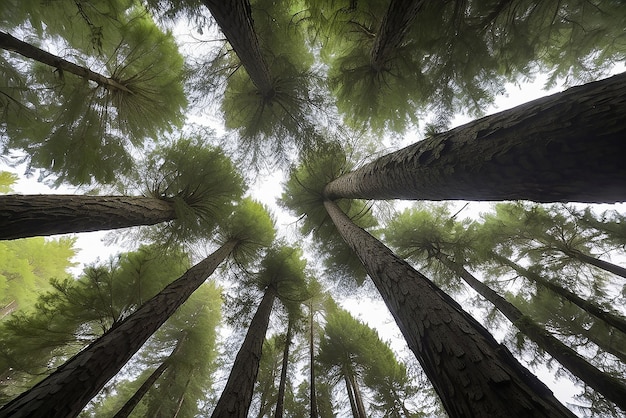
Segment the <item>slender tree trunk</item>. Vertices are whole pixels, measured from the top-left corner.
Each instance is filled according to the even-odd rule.
[[[0,417],[27,418],[76,417],[84,407],[142,346],[145,342],[188,298],[229,255],[238,243],[234,240],[227,242],[205,259],[191,268],[175,281],[145,303],[132,314],[117,324],[106,333],[60,367],[44,380],[0,409]]]
[[[180,412],[185,399],[185,393],[190,383],[191,378],[189,378],[186,383],[183,391],[181,395],[177,404],[177,408],[172,418],[177,418]]]
[[[585,311],[626,334],[626,320],[620,316],[606,311],[596,304],[584,299],[559,285],[523,267],[509,259],[492,251],[493,258],[501,264],[509,267],[522,276],[550,290],[564,299],[574,304]]]
[[[563,253],[570,257],[585,263],[590,264],[601,269],[619,276],[626,279],[626,268],[614,264],[594,257],[586,254],[578,250],[574,249],[560,249]]]
[[[143,383],[140,387],[133,395],[124,405],[114,416],[113,418],[127,418],[130,414],[145,395],[158,379],[166,370],[169,366],[169,362],[165,361],[156,369],[153,372]]]
[[[248,329],[246,336],[233,364],[229,378],[212,415],[213,418],[246,418],[251,404],[254,386],[257,377],[263,344],[265,337],[274,300],[277,293],[275,288],[270,285],[266,290]]]
[[[118,81],[95,72],[87,68],[78,65],[18,39],[7,33],[0,31],[0,48],[17,53],[23,56],[58,69],[58,70],[70,73],[95,82],[99,85],[109,90],[117,90],[132,94],[133,92],[126,86],[122,83]]]
[[[350,380],[349,379],[347,373],[344,373],[344,379],[346,386],[347,393],[352,412],[353,418],[360,418],[359,416],[359,412],[357,408],[355,399]]]
[[[0,309],[0,320],[6,316],[11,314],[17,310],[18,306],[17,300],[13,300]]]
[[[367,418],[363,401],[360,389],[358,383],[354,374],[350,374],[348,377],[352,386],[355,402],[357,409],[360,418]]]
[[[617,346],[609,341],[603,339],[598,336],[598,334],[591,329],[588,329],[581,325],[575,322],[568,321],[567,328],[573,333],[582,336],[600,348],[601,350],[614,356],[626,365],[626,346],[620,344]]]
[[[208,8],[247,72],[251,80],[260,91],[262,97],[271,97],[274,93],[273,85],[269,68],[261,52],[257,35],[254,29],[251,8],[249,0],[203,0],[204,5]]]
[[[622,152],[626,130],[623,118],[626,113],[626,72],[607,79],[572,88],[472,122],[444,133],[438,134],[380,158],[338,178],[327,185],[323,194],[329,199],[345,198],[431,200],[530,200],[540,202],[599,202],[612,203],[626,200],[626,168]]]
[[[318,418],[317,397],[315,382],[315,368],[314,337],[314,315],[312,303],[310,303],[309,308],[310,333],[309,338],[310,371],[310,418]]]
[[[440,262],[461,278],[482,296],[489,301],[514,324],[517,328],[534,342],[543,350],[548,353],[575,376],[621,408],[626,412],[626,386],[619,380],[599,370],[580,356],[577,352],[566,345],[552,335],[531,318],[527,316],[492,289],[477,279],[461,265],[455,262],[443,253],[439,253],[435,256]]]
[[[292,336],[293,319],[289,315],[287,330],[283,355],[280,379],[275,414],[275,418],[283,418],[284,403],[284,399],[286,386],[287,374],[287,370],[289,359],[289,354]]]
[[[377,71],[384,70],[387,62],[395,51],[401,46],[405,37],[417,15],[419,10],[424,2],[424,0],[391,0],[387,12],[383,18],[377,34],[374,40],[374,44],[370,53],[371,57],[370,62],[372,67]]]
[[[0,239],[14,239],[35,236],[43,236],[67,233],[73,233],[122,228],[143,225],[151,225],[166,221],[176,219],[176,214],[173,203],[160,199],[145,197],[112,196],[68,195],[2,195],[0,199]]]
[[[518,362],[504,346],[497,343],[490,333],[460,307],[456,302],[424,276],[394,254],[378,240],[352,222],[333,201],[324,201],[325,208],[345,241],[359,257],[388,307],[406,340],[435,389],[451,418],[472,416],[483,417],[548,417],[575,416],[555,399],[550,390]]]

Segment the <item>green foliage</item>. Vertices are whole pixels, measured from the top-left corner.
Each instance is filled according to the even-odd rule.
[[[300,217],[302,223],[300,229],[303,235],[313,234],[319,253],[323,256],[327,274],[336,278],[342,278],[351,277],[362,283],[365,276],[365,271],[361,263],[337,232],[323,205],[324,201],[323,190],[325,185],[350,169],[343,151],[335,144],[330,144],[304,160],[302,164],[297,167],[292,167],[281,198],[279,204],[288,209],[296,216]],[[376,221],[364,202],[355,200],[342,200],[337,203],[343,211],[355,222],[360,226],[366,228],[376,226]]]
[[[12,191],[12,185],[18,180],[18,176],[16,174],[5,171],[0,171],[0,194],[8,193]]]
[[[261,270],[256,280],[261,290],[271,286],[277,290],[279,299],[283,300],[287,303],[292,302],[301,302],[309,298],[307,291],[305,275],[306,261],[303,257],[302,250],[284,245],[271,247],[260,264]]]

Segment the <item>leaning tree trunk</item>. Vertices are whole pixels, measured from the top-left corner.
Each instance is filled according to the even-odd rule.
[[[489,287],[476,278],[460,264],[452,260],[446,255],[440,252],[434,255],[442,264],[460,277],[478,293],[490,302],[503,314],[524,334],[544,351],[548,353],[576,377],[622,409],[626,412],[626,386],[619,380],[601,371],[588,362],[575,351],[552,335],[531,318],[525,315],[517,308]]]
[[[501,264],[509,267],[519,274],[527,279],[536,283],[541,286],[545,287],[564,299],[574,304],[585,311],[626,334],[626,320],[622,317],[605,310],[600,306],[594,303],[584,299],[559,285],[523,267],[511,260],[492,251],[492,257]]]
[[[0,31],[0,48],[17,53],[23,56],[58,69],[58,70],[73,74],[85,79],[93,81],[99,85],[109,90],[116,90],[132,94],[133,92],[121,82],[114,79],[95,72],[85,67],[80,66],[23,41],[20,40],[7,33]]]
[[[274,300],[277,293],[276,289],[270,285],[266,290],[248,329],[246,336],[233,364],[229,378],[211,417],[216,418],[246,418],[251,404],[254,387],[256,380],[264,341]]]
[[[156,369],[150,375],[142,384],[139,388],[132,396],[112,418],[127,418],[159,378],[167,369],[169,366],[169,362],[165,361]]]
[[[406,340],[438,394],[450,417],[480,416],[499,417],[573,417],[574,414],[557,401],[549,389],[519,363],[505,347],[497,343],[491,334],[466,312],[450,297],[371,235],[353,223],[334,202],[324,201],[325,208],[345,241],[358,256],[388,307]]]
[[[231,253],[239,242],[232,240],[227,242],[205,259],[191,268],[175,281],[145,303],[132,314],[116,325],[82,351],[70,359],[44,380],[0,409],[0,417],[31,418],[73,417],[78,415],[83,408],[141,347],[150,336],[167,320]]]
[[[626,72],[604,80],[586,84],[491,115],[429,138],[382,157],[329,183],[324,190],[328,199],[347,198],[374,199],[453,200],[531,200],[539,202],[602,202],[611,203],[626,200],[626,165],[623,158],[624,139],[626,135],[626,125],[623,121],[626,110]]]
[[[209,10],[232,47],[253,83],[259,90],[262,97],[272,96],[274,90],[269,68],[261,52],[257,35],[254,28],[249,0],[202,0]]]
[[[145,197],[117,196],[63,195],[2,195],[0,199],[0,239],[12,239],[68,233],[73,233],[113,229],[144,225],[151,225],[166,221],[176,219],[176,214],[173,203],[161,199]]]
[[[374,43],[370,52],[370,65],[377,71],[385,70],[388,61],[395,50],[401,46],[403,41],[413,22],[417,16],[419,10],[424,2],[424,0],[391,0],[387,12],[383,18],[375,38]]]
[[[285,336],[285,344],[283,354],[280,379],[278,392],[277,397],[277,401],[275,413],[275,418],[282,418],[284,409],[284,399],[286,387],[287,374],[287,370],[289,359],[289,355],[292,336],[293,319],[290,315],[288,319],[286,338]]]
[[[563,248],[558,249],[568,256],[579,261],[589,264],[606,271],[622,277],[622,278],[626,278],[626,268],[620,266],[594,257],[586,254],[580,251],[575,249]]]

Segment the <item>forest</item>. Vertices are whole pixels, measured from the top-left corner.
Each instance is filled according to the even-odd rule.
[[[626,8],[620,0],[290,0],[3,0],[0,4],[0,417],[178,417],[388,417],[626,417],[626,146]],[[517,100],[512,108],[501,104],[508,95]],[[92,246],[98,257],[81,257]]]

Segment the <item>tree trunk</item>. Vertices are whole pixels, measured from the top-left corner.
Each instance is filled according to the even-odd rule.
[[[201,262],[197,264],[126,318],[118,323],[105,334],[69,360],[44,380],[0,409],[0,417],[25,418],[35,418],[70,417],[77,416],[83,408],[141,347],[145,342],[188,298],[229,255],[238,243],[234,240],[227,242]]]
[[[357,409],[360,418],[367,418],[363,401],[360,389],[356,380],[356,376],[354,374],[350,374],[348,377],[352,386],[355,402]]]
[[[626,279],[626,268],[619,266],[614,264],[594,257],[581,252],[581,251],[574,249],[560,249],[563,253],[570,257],[585,263],[590,264],[601,269],[619,276]]]
[[[492,251],[492,255],[496,261],[511,268],[520,275],[550,290],[564,299],[574,304],[585,311],[626,334],[626,320],[620,316],[606,311],[596,304],[586,300],[557,284],[523,267],[509,259]]]
[[[599,202],[612,203],[626,200],[626,168],[622,152],[626,130],[623,118],[626,113],[626,72],[604,80],[586,84],[485,117],[443,133],[438,134],[380,158],[338,178],[327,185],[323,194],[329,199],[345,198],[431,200],[530,200],[538,202]]]
[[[274,93],[273,85],[269,68],[261,52],[257,35],[254,29],[249,0],[203,0],[204,5],[208,8],[247,72],[251,80],[259,90],[262,97],[271,97]]]
[[[352,413],[353,417],[354,418],[360,418],[359,416],[359,412],[357,408],[355,399],[350,380],[349,379],[347,373],[344,373],[344,379],[346,386],[347,393]]]
[[[229,378],[212,415],[213,418],[246,418],[251,404],[254,387],[256,380],[264,341],[274,300],[277,293],[274,287],[270,286],[266,290],[248,329],[246,336],[233,364]]]
[[[600,338],[597,333],[590,329],[588,329],[576,322],[568,321],[566,328],[574,334],[582,336],[597,346],[601,350],[614,356],[626,365],[626,346],[620,344],[617,346],[610,341]]]
[[[309,309],[310,332],[309,339],[310,370],[310,418],[318,418],[319,414],[317,406],[317,397],[315,383],[315,370],[314,337],[314,319],[313,304],[310,302]]]
[[[387,62],[395,51],[401,46],[405,36],[416,17],[420,8],[425,0],[391,0],[389,6],[376,35],[372,49],[370,62],[372,67],[377,71],[385,70]]]
[[[544,351],[548,353],[571,373],[593,389],[600,393],[607,399],[626,411],[626,386],[617,379],[601,371],[581,357],[577,352],[566,345],[552,335],[531,318],[527,316],[492,289],[477,279],[461,265],[453,261],[446,255],[441,252],[435,255],[438,260],[453,272],[459,276],[478,293],[493,304],[503,314],[524,334]]]
[[[153,372],[143,383],[140,387],[133,395],[114,416],[113,418],[127,418],[144,396],[154,384],[158,379],[166,370],[169,366],[169,362],[165,361],[156,369]]]
[[[95,82],[99,85],[109,90],[117,90],[132,94],[134,93],[126,86],[118,81],[95,72],[87,68],[80,66],[20,40],[7,33],[0,31],[0,48],[17,53],[23,56],[58,69],[60,71],[64,71]]]
[[[287,327],[287,330],[283,355],[280,379],[279,387],[278,391],[276,408],[275,413],[275,418],[283,418],[284,403],[284,399],[286,386],[287,374],[287,370],[289,359],[289,354],[292,336],[292,332],[293,320],[291,316],[289,316]]]
[[[73,233],[122,228],[143,225],[151,225],[166,221],[176,219],[176,213],[173,204],[161,199],[145,197],[114,196],[64,195],[5,195],[0,197],[0,239],[12,239],[68,233]]]
[[[450,417],[482,416],[497,417],[544,417],[575,416],[556,400],[548,388],[518,362],[505,347],[497,343],[490,333],[460,307],[456,302],[424,276],[394,254],[378,240],[354,224],[333,201],[324,201],[325,208],[345,241],[359,257],[388,307],[406,340],[433,385]]]

